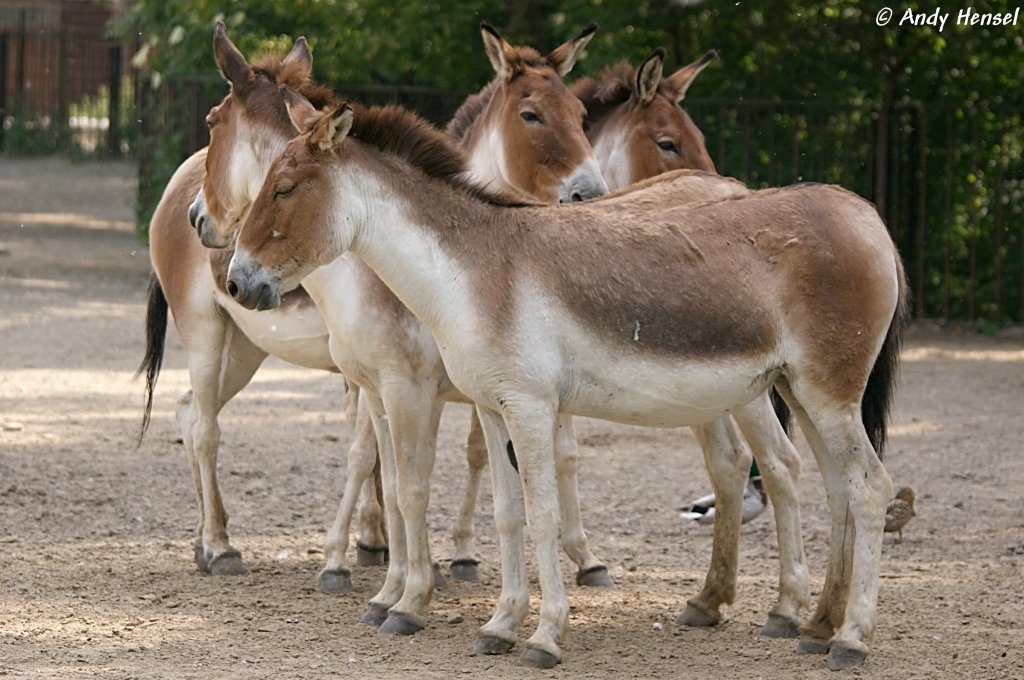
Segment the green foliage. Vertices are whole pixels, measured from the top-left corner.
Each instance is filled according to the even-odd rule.
[[[957,6],[942,33],[929,26],[899,25],[903,12],[931,13],[937,5],[913,0],[892,8],[897,12],[887,27],[876,26],[875,15],[884,4],[857,0],[790,1],[646,0],[419,0],[293,0],[273,3],[236,0],[136,0],[119,30],[142,44],[135,64],[145,71],[150,100],[180,105],[183,98],[166,94],[187,81],[206,83],[211,95],[227,91],[214,66],[210,44],[214,20],[223,17],[233,40],[247,56],[269,49],[283,54],[298,35],[306,35],[313,51],[315,78],[342,88],[361,84],[410,85],[465,92],[478,89],[493,76],[479,38],[479,20],[489,19],[514,43],[550,50],[595,20],[601,27],[573,75],[588,75],[622,59],[636,64],[656,47],[667,48],[666,70],[681,67],[714,47],[722,60],[705,71],[688,94],[686,106],[703,130],[718,169],[761,187],[803,180],[838,182],[877,202],[906,259],[919,315],[976,319],[992,326],[1024,318],[1024,254],[1021,113],[1024,109],[1024,33],[1019,26],[955,26]],[[179,118],[149,120],[152,162],[143,169],[140,215],[144,223],[169,175],[188,152]],[[977,13],[1007,11],[1002,0],[977,0],[971,4]]]

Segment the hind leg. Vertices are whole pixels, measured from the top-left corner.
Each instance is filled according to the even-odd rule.
[[[800,468],[799,455],[776,416],[767,392],[748,405],[734,411],[733,416],[751,448],[768,495],[773,504],[780,558],[779,597],[761,633],[770,637],[796,637],[798,633],[797,617],[800,609],[809,606],[810,600],[808,573],[802,541],[800,512],[797,485]]]
[[[590,548],[582,523],[577,477],[578,463],[578,452],[572,417],[560,413],[557,417],[555,436],[555,454],[556,476],[561,512],[561,537],[563,549],[578,567],[576,579],[578,585],[596,587],[615,587],[606,565],[596,558]]]
[[[732,603],[735,598],[737,577],[742,495],[751,462],[751,455],[731,418],[727,417],[693,428],[703,453],[716,498],[716,511],[713,533],[713,544],[711,564],[702,592],[688,601],[686,607],[677,618],[677,623],[690,626],[707,626],[717,624],[721,619],[720,605]]]
[[[458,580],[476,582],[478,578],[477,568],[479,564],[473,549],[475,536],[474,518],[479,491],[480,482],[484,469],[487,465],[487,448],[481,424],[475,408],[471,412],[470,430],[466,445],[468,478],[464,496],[458,518],[452,532],[452,538],[455,548],[455,554],[451,566],[452,577]]]
[[[226,528],[228,516],[224,508],[217,480],[216,466],[220,435],[218,416],[224,405],[248,383],[266,356],[231,322],[220,322],[218,329],[211,324],[202,344],[193,340],[189,347],[189,370],[192,387],[191,399],[183,399],[178,412],[179,422],[196,484],[200,520],[195,543],[195,560],[200,569],[215,575],[234,575],[244,572],[241,554],[230,545]]]
[[[842,406],[830,404],[809,388],[800,391],[789,389],[782,392],[792,408],[797,405],[791,399],[795,397],[800,406],[793,409],[807,437],[824,477],[833,524],[825,586],[814,615],[802,631],[801,650],[806,651],[828,651],[830,668],[837,669],[859,665],[865,659],[875,624],[881,547],[885,508],[892,491],[892,483],[871,444],[862,422],[859,403]],[[824,637],[834,631],[830,639]]]

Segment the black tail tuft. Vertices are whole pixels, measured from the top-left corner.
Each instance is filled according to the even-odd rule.
[[[897,255],[896,259],[899,290],[897,305],[882,347],[869,376],[861,406],[862,420],[871,443],[880,459],[882,459],[887,437],[887,426],[896,381],[898,376],[900,352],[902,344],[902,333],[909,317],[908,289],[902,264]]]
[[[161,368],[164,352],[168,315],[168,305],[161,286],[155,274],[150,277],[146,321],[146,348],[144,357],[136,373],[136,378],[145,373],[146,381],[144,414],[138,437],[137,445],[141,445],[145,433],[150,423],[154,389]]]
[[[770,396],[774,411],[787,436],[792,437],[792,413],[788,405],[775,388],[773,386],[770,391]]]

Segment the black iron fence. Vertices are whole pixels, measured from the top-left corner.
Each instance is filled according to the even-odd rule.
[[[1020,135],[1022,113],[978,103],[968,106],[921,104],[897,106],[886,112],[867,104],[691,99],[685,105],[701,129],[718,170],[758,188],[807,181],[837,183],[876,203],[901,251],[912,288],[916,317],[966,320],[990,326],[1024,322],[1024,139]],[[0,30],[0,150],[11,152],[53,151],[131,155],[139,164],[139,213],[143,221],[155,205],[170,173],[188,154],[208,143],[205,115],[227,90],[220,79],[195,79],[153,87],[130,70],[130,50],[108,40],[88,44],[71,28],[54,32]],[[416,110],[433,122],[443,126],[468,93],[412,87],[343,84],[338,90],[365,104],[394,102]]]

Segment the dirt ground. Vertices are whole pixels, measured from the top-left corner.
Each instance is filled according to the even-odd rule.
[[[770,512],[743,528],[738,600],[716,629],[679,629],[673,618],[701,583],[710,557],[711,529],[682,521],[674,508],[709,488],[698,448],[689,432],[647,430],[594,421],[579,423],[584,520],[596,551],[611,567],[617,588],[599,592],[570,585],[571,629],[564,642],[565,663],[551,671],[526,670],[507,658],[471,656],[476,629],[488,618],[499,590],[497,549],[488,492],[478,511],[483,582],[456,584],[436,593],[426,630],[411,638],[384,637],[357,620],[383,578],[383,568],[357,568],[351,596],[329,597],[315,588],[325,534],[343,484],[347,433],[340,379],[270,360],[222,416],[221,478],[234,546],[242,550],[249,572],[242,577],[209,577],[195,570],[190,539],[196,519],[193,488],[172,409],[188,385],[184,354],[172,332],[156,398],[152,428],[140,449],[134,446],[142,408],[142,385],[131,377],[141,358],[148,256],[132,233],[133,172],[129,165],[0,159],[0,572],[0,676],[20,678],[436,678],[832,678],[821,657],[796,656],[794,642],[757,636],[777,589],[777,552]],[[876,638],[866,665],[845,675],[861,678],[1024,678],[1024,454],[1024,337],[1018,332],[987,338],[914,327],[907,344],[886,464],[897,485],[910,484],[918,492],[918,513],[899,544],[885,536]],[[468,409],[451,406],[444,420],[430,514],[435,559],[451,559],[450,530],[464,482],[463,445]],[[813,461],[801,439],[804,534],[815,589],[821,585],[828,538],[824,493]]]

